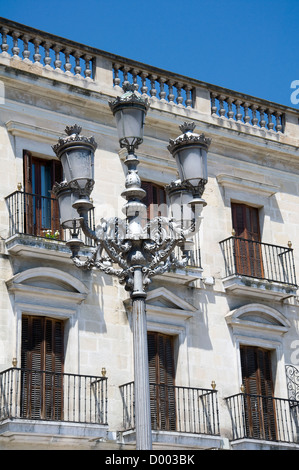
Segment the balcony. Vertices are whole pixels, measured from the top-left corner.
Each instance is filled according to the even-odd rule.
[[[253,448],[252,440],[256,440],[256,448],[258,448],[258,441],[268,441],[276,445],[287,444],[299,444],[299,401],[244,393],[240,393],[229,397],[226,400],[230,414],[232,425],[232,448],[239,449]]]
[[[293,251],[291,245],[287,247],[279,246],[241,238],[232,236],[220,242],[220,246],[224,257],[225,265],[225,277],[223,281],[224,286],[227,291],[236,293],[275,299],[281,300],[290,296],[295,295],[297,288]]]
[[[162,384],[158,384],[150,383],[150,399],[153,445],[165,444],[169,443],[187,446],[193,446],[202,448],[221,447],[221,443],[219,423],[219,415],[217,390],[177,386],[169,386]],[[134,381],[120,386],[120,390],[123,403],[123,440],[125,443],[130,442],[134,442],[135,438],[134,387]]]
[[[67,230],[61,229],[59,221],[59,208],[57,199],[36,194],[27,193],[23,191],[16,191],[5,198],[9,216],[9,235],[6,241],[6,246],[9,254],[21,254],[25,256],[41,257],[51,259],[55,258],[68,260],[70,257],[70,251],[65,244],[64,241],[70,238]],[[84,242],[85,246],[82,251],[89,251],[89,247],[92,246],[92,241],[86,237],[81,233],[80,236]],[[90,226],[94,227],[94,214],[92,209],[90,212]]]
[[[92,439],[106,437],[107,431],[107,377],[102,377],[61,373],[57,373],[17,368],[10,368],[0,373],[0,436],[16,436],[28,432],[33,440],[42,434],[50,439],[54,436]]]

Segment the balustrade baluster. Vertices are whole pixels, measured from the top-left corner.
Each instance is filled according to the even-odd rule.
[[[265,112],[267,112],[268,120],[268,124],[267,126],[269,130],[273,130],[274,126],[274,122],[272,120],[273,110],[271,109],[269,109]]]
[[[8,28],[2,27],[1,31],[2,35],[2,42],[1,47],[2,51],[2,55],[6,57],[8,57],[11,55],[7,52],[9,48],[9,46],[7,42],[7,34],[9,33],[9,29]]]
[[[156,98],[157,91],[156,86],[156,82],[157,76],[155,75],[151,75],[150,78],[151,85],[150,94],[152,98]]]
[[[140,76],[141,76],[142,82],[141,92],[143,96],[147,95],[148,89],[146,81],[146,79],[148,76],[149,75],[145,72],[142,72]]]
[[[65,66],[64,64],[65,73],[68,75],[72,75],[71,71],[72,67],[72,64],[70,62],[70,58],[71,50],[67,47],[63,50],[65,57]]]
[[[91,80],[91,77],[92,71],[90,67],[90,62],[92,58],[90,55],[85,54],[83,57],[82,55],[82,57],[85,62],[85,67],[84,74],[85,78]]]
[[[113,79],[114,86],[120,86],[121,78],[120,80],[119,73],[120,65],[115,63],[114,65],[113,63],[114,75],[114,81]]]
[[[219,106],[220,104],[219,113],[220,117],[225,117],[226,110],[223,103],[226,98],[225,96],[221,95],[219,97]]]
[[[244,119],[243,117],[245,124],[249,124],[250,122],[250,117],[248,109],[249,107],[249,105],[247,102],[243,103],[244,113]]]
[[[211,95],[211,112],[212,116],[213,114],[217,115],[217,112],[218,108],[216,104],[216,100],[217,96],[218,95],[212,92]]]
[[[166,92],[164,88],[164,87],[166,80],[165,78],[159,78],[160,91],[159,96],[161,101],[166,101]]]
[[[133,83],[135,91],[138,91],[139,87],[139,85],[137,81],[138,71],[137,69],[132,69],[132,70],[131,74],[132,72]]]
[[[241,121],[242,119],[241,107],[242,101],[238,100],[237,99],[235,103],[236,105],[236,116],[235,116],[237,121]]]
[[[260,113],[260,123],[259,123],[262,128],[265,128],[266,126],[265,113],[265,109],[262,107],[261,107],[258,109]]]
[[[176,100],[178,105],[181,106],[182,106],[183,100],[184,100],[181,92],[182,86],[182,84],[178,82],[178,83],[175,84],[175,85],[177,89],[177,100]]]
[[[232,108],[232,104],[234,103],[234,99],[230,97],[230,98],[227,99],[228,107],[228,112],[227,114],[229,119],[233,119],[234,115],[234,112]]]
[[[186,92],[186,102],[185,100],[186,107],[192,107],[192,95],[191,90],[192,92],[192,87],[188,85],[187,84],[184,88]]]
[[[169,91],[168,98],[169,102],[172,103],[174,102],[175,95],[173,93],[173,88],[174,82],[172,80],[168,80],[167,84],[168,84]]]
[[[13,41],[13,46],[12,48],[13,58],[16,59],[20,60],[21,58],[19,56],[20,49],[18,45],[18,40],[20,36],[20,33],[15,31],[12,33]]]
[[[45,64],[45,68],[50,69],[52,69],[51,65],[50,65],[52,60],[50,56],[50,51],[51,43],[47,41],[46,41],[41,45],[43,45],[45,52],[44,62]]]
[[[29,38],[26,34],[22,36],[22,39],[24,47],[22,54],[25,62],[30,62],[31,64],[31,60],[29,59],[30,55],[29,44],[28,46]]]
[[[276,131],[278,132],[282,132],[282,120],[281,122],[282,116],[280,112],[275,112],[276,122]]]
[[[54,60],[55,71],[62,73],[61,66],[62,66],[62,62],[60,58],[60,53],[62,49],[61,46],[57,45],[55,45],[53,49],[55,53],[55,62]]]
[[[256,113],[258,106],[254,105],[251,105],[250,108],[252,111],[252,119],[251,121],[253,126],[257,126],[258,120],[257,115],[256,117]]]
[[[35,50],[35,52],[33,56],[34,61],[34,65],[41,66],[42,66],[41,61],[41,56],[39,48],[41,43],[41,40],[38,38],[34,38],[33,41],[34,46]]]
[[[123,67],[122,67],[124,79],[122,86],[126,86],[130,85],[130,83],[128,79],[128,75],[130,68],[126,66],[125,66]]]
[[[75,76],[79,78],[80,77],[81,79],[81,71],[82,69],[80,63],[80,58],[81,56],[79,52],[77,51],[76,50],[74,54],[75,60],[75,66],[74,68]]]

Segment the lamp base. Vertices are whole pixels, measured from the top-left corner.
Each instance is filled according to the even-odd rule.
[[[203,207],[207,205],[206,201],[200,197],[196,197],[194,198],[190,201],[187,204],[192,207],[194,205],[202,205]]]
[[[88,199],[80,199],[80,198],[74,202],[72,206],[74,208],[80,213],[82,212],[86,212],[93,208],[93,203]]]

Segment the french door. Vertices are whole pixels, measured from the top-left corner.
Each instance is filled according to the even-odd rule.
[[[270,351],[262,348],[249,346],[242,346],[240,350],[241,355],[242,378],[245,389],[244,400],[245,422],[247,437],[270,440],[276,440],[276,424],[275,405],[273,397],[273,386],[271,368],[271,360]]]
[[[173,337],[155,332],[148,332],[149,375],[150,383],[150,402],[152,429],[157,430],[172,431],[176,430],[176,419],[175,394],[173,344]]]
[[[244,204],[231,203],[233,227],[236,237],[234,240],[235,266],[237,274],[246,275],[251,277],[255,277],[260,279],[264,277],[264,272],[262,258],[262,254],[260,234],[259,217],[259,213],[258,209]]]
[[[63,322],[58,320],[44,317],[34,316],[23,316],[22,321],[21,370],[22,368],[21,413],[22,418],[35,419],[59,420],[63,419],[63,375],[64,349]]]
[[[62,167],[59,161],[42,159],[33,157],[29,152],[25,152],[24,157],[24,195],[25,219],[26,233],[38,236],[44,236],[47,230],[51,231],[52,236],[59,228],[59,213],[58,202],[52,194],[53,183],[62,181]]]

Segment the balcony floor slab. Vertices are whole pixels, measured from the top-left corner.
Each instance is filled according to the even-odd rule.
[[[286,298],[296,295],[297,288],[295,286],[277,282],[273,282],[265,280],[257,279],[245,276],[239,275],[232,275],[222,280],[224,288],[227,292],[233,293],[239,295],[248,295],[252,297],[256,297],[269,299],[276,300],[280,301]]]
[[[30,446],[37,446],[50,444],[65,445],[72,447],[78,445],[82,445],[97,441],[105,442],[111,439],[110,433],[108,429],[108,425],[76,423],[67,422],[45,421],[21,419],[6,419],[0,423],[0,447],[2,442],[12,441],[23,445],[30,444]]]
[[[226,441],[223,437],[215,435],[198,434],[166,431],[152,431],[152,435],[153,449],[158,450],[176,450],[189,449],[193,450],[208,449],[221,449],[226,448]],[[136,444],[136,434],[135,430],[130,430],[121,433],[121,439],[123,444]]]

